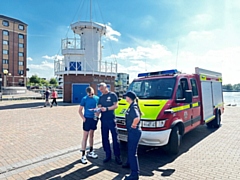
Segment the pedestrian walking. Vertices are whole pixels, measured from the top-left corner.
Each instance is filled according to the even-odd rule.
[[[94,95],[94,89],[91,87],[86,88],[86,90],[87,95],[81,100],[81,101],[79,109],[79,114],[83,121],[83,130],[82,147],[81,152],[82,150],[82,156],[81,161],[84,165],[85,164],[87,163],[87,157],[97,158],[98,156],[93,150],[94,136],[94,132],[97,128],[97,126],[98,118],[93,116],[95,116],[95,110],[96,110],[99,98],[98,97]],[[91,151],[87,152],[87,156],[86,158],[86,149],[88,136],[90,136],[89,139],[90,150]],[[83,107],[84,109],[84,115],[83,112]]]
[[[58,96],[57,92],[54,88],[53,91],[51,95],[52,100],[53,99],[51,104],[53,105],[55,103],[57,107],[57,101],[56,100]]]
[[[126,100],[130,105],[126,112],[125,118],[126,120],[126,124],[128,135],[128,140],[127,138],[128,146],[128,157],[127,161],[123,166],[124,168],[129,167],[130,167],[131,171],[130,175],[125,177],[125,180],[135,180],[139,179],[139,170],[140,172],[137,154],[137,149],[139,141],[141,136],[140,119],[141,114],[140,109],[138,105],[138,102],[137,97],[135,93],[131,91],[130,91],[125,94],[126,98]]]
[[[102,142],[103,148],[106,154],[106,158],[102,161],[105,163],[111,160],[111,149],[109,141],[109,131],[110,131],[112,135],[113,147],[115,158],[115,162],[121,166],[122,162],[120,155],[120,144],[119,144],[117,136],[118,136],[116,127],[114,110],[118,107],[118,99],[115,93],[109,91],[106,84],[104,83],[100,83],[99,88],[102,94],[99,99],[98,105],[101,107],[101,126]]]
[[[46,90],[44,94],[45,96],[45,102],[44,107],[45,107],[49,104],[50,107],[52,107],[52,104],[49,102],[50,92],[48,88],[46,88]]]

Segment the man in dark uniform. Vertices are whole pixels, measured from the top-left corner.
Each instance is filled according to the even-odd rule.
[[[122,164],[121,158],[120,155],[120,147],[117,136],[118,136],[116,127],[114,110],[118,107],[118,99],[115,93],[109,91],[106,84],[104,83],[100,83],[99,88],[102,94],[99,99],[98,105],[101,107],[101,128],[102,140],[103,148],[106,154],[106,158],[102,161],[105,163],[111,160],[111,150],[109,140],[109,131],[110,131],[112,135],[113,147],[115,158],[116,163],[120,165]]]

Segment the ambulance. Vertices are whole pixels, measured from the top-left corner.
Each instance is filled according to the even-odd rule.
[[[222,89],[222,74],[218,72],[203,69],[196,67],[194,74],[189,74],[181,73],[175,69],[162,71],[142,73],[138,74],[138,78],[134,79],[132,83],[129,86],[128,91],[134,91],[139,99],[139,106],[142,113],[140,125],[142,130],[142,135],[139,144],[149,146],[163,146],[171,154],[178,154],[183,135],[197,127],[205,124],[210,128],[219,128],[221,123],[221,116],[224,112],[223,96]],[[127,141],[127,132],[125,118],[125,113],[129,106],[124,97],[118,101],[118,107],[115,111],[118,135],[121,142]]]

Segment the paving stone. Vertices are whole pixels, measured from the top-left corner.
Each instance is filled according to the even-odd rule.
[[[22,101],[0,102],[0,114],[1,118],[0,135],[0,179],[27,179],[31,180],[42,179],[95,179],[99,180],[118,179],[123,179],[130,171],[122,168],[115,164],[114,160],[103,165],[105,154],[102,148],[99,122],[98,129],[95,134],[95,152],[99,155],[98,159],[88,159],[88,164],[84,165],[80,163],[81,154],[79,150],[81,146],[82,132],[82,122],[78,114],[78,105],[60,104],[55,108],[39,108],[40,104],[44,102],[36,100],[32,101]],[[240,151],[239,144],[240,130],[238,118],[240,114],[240,107],[226,107],[225,112],[222,117],[222,126],[218,129],[209,129],[204,126],[200,126],[183,137],[180,153],[176,156],[168,156],[162,149],[140,146],[138,150],[138,154],[141,173],[140,179],[169,179],[173,180],[196,179],[238,179],[240,176]],[[127,149],[122,146],[121,151],[124,160],[126,160],[127,154]]]

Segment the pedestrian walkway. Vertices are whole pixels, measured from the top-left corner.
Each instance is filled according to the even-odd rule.
[[[0,161],[0,179],[26,180],[51,179],[57,180],[64,179],[90,179],[94,180],[123,179],[129,170],[123,169],[112,160],[109,163],[103,164],[104,154],[101,143],[100,126],[99,122],[95,136],[95,152],[99,155],[98,159],[90,159],[86,165],[80,164],[81,153],[79,152],[82,135],[82,122],[78,114],[78,105],[59,103],[58,107],[48,108],[43,108],[44,101],[36,100],[24,100],[20,101],[6,101],[0,102]],[[139,162],[141,170],[140,179],[199,179],[230,179],[235,180],[240,178],[240,150],[239,146],[240,142],[240,130],[238,118],[240,114],[240,107],[227,107],[225,113],[222,117],[222,126],[217,130],[205,128],[207,126],[201,126],[185,135],[182,140],[181,152],[176,156],[168,156],[162,149],[150,147],[139,147]],[[127,150],[123,143],[121,148],[123,159],[126,160]]]
[[[26,93],[22,94],[14,94],[2,95],[2,99],[1,99],[2,101],[11,100],[18,100],[33,99],[44,99],[42,95],[40,93],[36,93],[32,91],[27,90]]]

